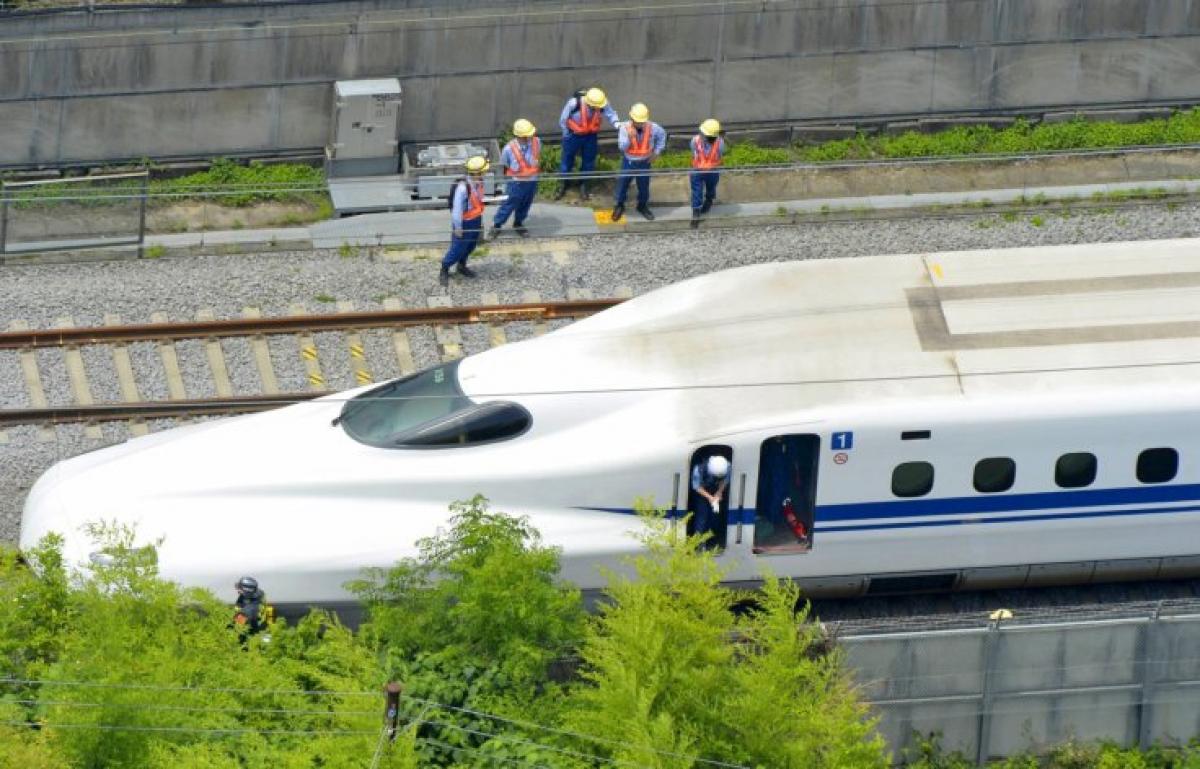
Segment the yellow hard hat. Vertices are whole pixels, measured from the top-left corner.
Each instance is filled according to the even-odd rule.
[[[513,125],[513,133],[516,137],[523,138],[528,138],[534,136],[536,132],[535,126],[528,119],[517,119]]]
[[[485,173],[489,170],[490,165],[486,157],[482,156],[473,156],[466,161],[465,166],[468,173],[475,174],[481,174]]]
[[[711,138],[715,138],[719,135],[721,128],[719,121],[711,118],[703,121],[699,127],[699,131],[704,135]]]
[[[636,103],[630,108],[629,116],[634,122],[641,123],[648,121],[650,118],[650,112],[647,106],[642,103]]]
[[[608,101],[606,95],[601,89],[594,87],[587,90],[583,100],[586,104],[592,108],[601,109],[608,105]]]

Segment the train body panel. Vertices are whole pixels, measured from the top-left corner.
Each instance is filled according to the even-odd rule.
[[[241,573],[254,573],[280,603],[335,603],[348,599],[343,582],[417,552],[415,542],[447,525],[449,501],[484,494],[496,509],[529,516],[548,542],[562,548],[564,576],[591,591],[636,548],[635,498],[678,512],[689,508],[689,475],[696,460],[715,453],[733,460],[728,494],[715,534],[730,581],[754,581],[766,567],[820,592],[1010,584],[1187,574],[1200,568],[1200,243],[1185,240],[758,265],[698,278],[655,292],[535,340],[497,348],[408,378],[274,411],[160,433],[62,462],[40,479],[27,499],[21,545],[28,547],[48,531],[65,532],[72,561],[94,557],[94,546],[78,529],[99,519],[129,522],[146,542],[161,539],[160,568],[167,577],[224,592]]]

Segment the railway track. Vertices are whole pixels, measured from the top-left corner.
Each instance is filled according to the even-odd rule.
[[[104,326],[76,327],[66,319],[55,329],[28,329],[18,322],[0,334],[0,350],[16,351],[30,407],[0,409],[0,428],[22,425],[50,426],[67,423],[83,423],[94,430],[101,421],[131,421],[131,433],[146,433],[145,420],[231,414],[259,411],[325,395],[339,388],[329,387],[315,335],[334,331],[342,337],[340,346],[354,373],[354,384],[365,385],[376,381],[375,370],[408,374],[418,369],[407,332],[420,326],[433,329],[442,361],[464,355],[460,327],[476,324],[486,326],[491,347],[506,343],[505,325],[515,323],[532,324],[534,335],[546,332],[551,322],[582,318],[618,304],[625,297],[543,302],[532,296],[520,304],[501,304],[485,294],[486,305],[447,306],[443,297],[430,298],[431,307],[403,309],[396,300],[384,300],[384,310],[356,311],[343,305],[337,313],[264,317],[248,309],[241,318],[215,319],[204,313],[195,321],[171,322],[158,313],[151,323],[124,325],[114,321]],[[203,344],[214,396],[189,398],[175,343],[195,339]],[[259,392],[235,392],[222,341],[241,338],[249,343],[258,375]],[[43,362],[47,354],[61,356],[61,365],[52,368],[65,370],[74,403],[51,405],[46,392]],[[95,367],[99,359],[119,379],[120,402],[98,402],[92,392],[88,361]],[[130,358],[130,346],[145,343],[157,346],[162,365],[148,376],[161,376],[166,380],[147,387],[145,371],[139,379]],[[283,391],[276,369],[280,365],[303,365],[309,389],[301,391]],[[390,334],[392,361],[373,360],[362,335],[374,329]],[[296,357],[284,361],[268,340],[288,337]],[[166,390],[167,399],[145,399],[141,392]],[[83,350],[90,347],[86,362]]]

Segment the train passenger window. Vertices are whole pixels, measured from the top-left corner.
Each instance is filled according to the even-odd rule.
[[[1178,469],[1178,454],[1176,450],[1171,448],[1155,448],[1142,451],[1139,455],[1137,462],[1136,476],[1141,483],[1162,483],[1170,481],[1176,476]]]
[[[395,438],[394,445],[402,447],[424,447],[428,448],[473,445],[497,441],[514,437],[527,430],[532,420],[529,412],[519,405],[511,402],[487,402],[455,413],[443,419],[429,422]]]
[[[1097,472],[1097,460],[1094,454],[1086,452],[1075,452],[1062,455],[1058,458],[1055,468],[1055,483],[1062,488],[1079,488],[1088,486],[1094,482]]]
[[[1015,481],[1016,468],[1015,463],[1012,459],[1004,457],[985,458],[976,463],[973,478],[973,484],[976,491],[983,493],[993,493],[1006,491],[1012,487]]]
[[[934,468],[932,464],[922,461],[915,461],[900,464],[894,468],[892,476],[892,493],[898,497],[917,497],[922,496],[930,492],[933,486],[934,478]]]

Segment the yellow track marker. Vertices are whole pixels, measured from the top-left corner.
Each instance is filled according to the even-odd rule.
[[[356,330],[350,330],[346,335],[355,380],[358,385],[363,385],[373,383],[374,379],[367,366],[365,359],[365,348],[360,333]],[[355,308],[353,303],[349,301],[338,301],[338,312],[345,313],[354,312]]]
[[[320,367],[317,348],[311,333],[303,332],[298,335],[300,354],[305,363],[308,381],[312,389],[320,390],[325,388],[325,378]],[[304,305],[298,303],[289,305],[289,312],[295,315],[306,315],[307,311]]]

